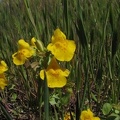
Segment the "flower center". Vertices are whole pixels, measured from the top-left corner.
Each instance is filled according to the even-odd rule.
[[[56,78],[57,78],[61,75],[60,70],[55,70],[51,69],[50,71],[51,75],[55,77]]]
[[[61,42],[57,42],[56,45],[57,48],[61,49],[61,51],[65,51],[63,52],[67,51],[67,42],[65,41]]]

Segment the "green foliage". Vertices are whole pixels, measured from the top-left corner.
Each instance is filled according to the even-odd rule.
[[[108,115],[112,109],[112,105],[108,103],[105,103],[103,106],[102,111],[104,115]]]
[[[105,118],[103,119],[108,120],[119,120],[120,118],[120,113],[119,104],[115,105],[116,104],[105,103],[102,108],[102,114],[103,114]]]

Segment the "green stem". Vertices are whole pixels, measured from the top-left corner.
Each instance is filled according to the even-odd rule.
[[[6,109],[2,102],[0,100],[0,106],[7,120],[13,120],[11,116]]]
[[[45,116],[45,120],[49,120],[49,89],[47,85],[47,80],[45,76],[44,85],[44,104]]]

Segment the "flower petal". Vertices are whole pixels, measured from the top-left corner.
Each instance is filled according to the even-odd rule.
[[[57,60],[62,61],[70,61],[72,58],[74,54],[76,47],[76,45],[74,41],[72,40],[67,40],[65,34],[61,31],[59,30],[61,29],[57,29],[54,31],[54,35],[52,37],[52,43],[48,44],[47,49],[54,55]]]
[[[82,120],[88,119],[89,120],[90,118],[90,116],[87,111],[82,111],[80,118]]]
[[[3,73],[8,70],[7,64],[2,60],[1,62],[0,60],[0,74]]]
[[[54,32],[54,35],[52,37],[52,43],[58,42],[59,41],[67,39],[66,38],[65,34],[58,28],[58,30],[57,28]]]
[[[94,117],[93,120],[100,120],[100,118],[98,117]]]
[[[54,58],[56,57],[53,57],[50,62],[48,67],[47,68],[46,72],[47,71],[50,69],[52,69],[57,70],[55,69],[60,69],[60,67],[56,59]]]
[[[87,109],[88,114],[92,117],[94,116],[93,112],[89,109]]]
[[[58,64],[56,59],[54,58],[56,57],[53,57],[50,62],[50,63],[45,71],[47,80],[48,87],[52,88],[59,87],[59,88],[65,86],[67,81],[66,77],[68,76],[70,72],[68,71],[70,70],[64,69],[64,70],[60,68],[59,64]],[[44,76],[45,78],[44,74],[44,70],[41,70],[40,73],[40,78],[44,80]]]
[[[68,69],[64,69],[66,70],[62,71],[62,75],[66,77],[69,77],[67,76],[71,73],[70,72]]]
[[[40,73],[40,77],[43,81],[45,76],[44,75],[44,70],[41,70]]]
[[[14,64],[19,65],[23,65],[25,62],[27,58],[20,52],[17,52],[12,55],[13,61]]]
[[[36,47],[36,43],[35,45],[36,41],[36,39],[33,37],[31,40],[31,45],[35,47]]]
[[[5,86],[7,86],[8,83],[6,79],[4,74],[0,74],[0,88],[3,90]]]
[[[62,42],[56,42],[55,44],[51,43],[47,46],[47,48],[50,52],[51,50],[51,52],[55,57],[57,59],[60,61],[70,61],[72,58],[74,54],[76,47],[75,42],[71,40],[66,40],[61,43]]]
[[[31,50],[33,49],[29,50],[31,49],[21,49],[20,51],[24,56],[28,58],[32,56],[34,53],[35,52]]]
[[[27,49],[31,46],[26,42],[24,41],[26,40],[20,39],[18,42],[19,49],[27,48]]]
[[[60,75],[60,72],[62,71],[55,71],[51,69],[50,70],[46,72],[47,79],[48,87],[52,88],[59,87],[57,88],[65,86],[67,81],[67,80],[64,76]]]
[[[89,109],[87,110],[85,110],[81,112],[80,119],[83,120],[100,120],[100,118],[98,117],[94,117],[94,116],[93,112]]]

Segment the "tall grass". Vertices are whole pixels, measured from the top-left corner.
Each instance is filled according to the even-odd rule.
[[[107,119],[102,112],[102,108],[105,103],[115,104],[117,106],[120,101],[120,87],[119,89],[120,83],[119,81],[120,77],[120,52],[119,48],[120,30],[120,3],[116,0],[112,1],[106,0],[86,0],[82,1],[78,0],[74,1],[62,0],[23,0],[25,1],[17,0],[3,0],[0,4],[0,59],[4,59],[7,63],[9,67],[8,77],[9,81],[9,85],[5,90],[0,93],[1,97],[0,98],[9,109],[7,109],[13,118],[14,119],[24,119],[21,115],[25,114],[24,116],[30,119],[42,119],[58,120],[63,119],[65,112],[74,112],[76,115],[76,120],[79,120],[79,117],[82,110],[89,108],[93,109],[94,112],[102,118]],[[62,64],[71,70],[70,76],[68,79],[68,84],[64,88],[60,89],[49,89],[46,87],[46,83],[40,81],[39,75],[39,71],[42,67],[37,68],[37,73],[30,65],[35,61],[40,63],[39,58],[31,59],[31,62],[19,67],[13,65],[11,56],[17,48],[17,41],[22,38],[29,42],[32,37],[35,37],[43,42],[45,46],[49,43],[54,30],[59,27],[66,35],[68,39],[75,40],[77,47],[75,55],[72,61],[67,64]],[[52,104],[51,105],[50,100],[51,100],[56,103]]]

